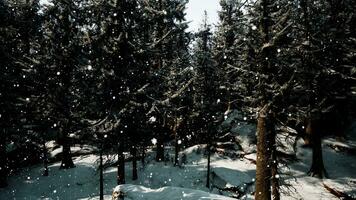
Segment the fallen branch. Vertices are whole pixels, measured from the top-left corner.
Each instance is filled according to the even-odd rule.
[[[323,184],[324,188],[330,192],[330,193],[339,198],[343,200],[356,200],[356,198],[354,198],[345,193],[335,189],[328,186],[324,183]]]
[[[244,157],[245,159],[251,162],[251,163],[256,165],[257,164],[256,160],[250,158]]]
[[[343,152],[348,154],[351,155],[355,156],[356,154],[356,149],[354,148],[343,146],[335,144],[329,144],[326,146],[328,146],[334,150],[338,152]]]

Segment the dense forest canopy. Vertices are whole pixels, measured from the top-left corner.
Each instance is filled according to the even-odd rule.
[[[48,165],[60,161],[60,169],[74,168],[72,147],[88,145],[94,148],[92,153],[100,155],[100,192],[103,199],[103,174],[105,163],[102,157],[116,155],[111,164],[117,167],[116,181],[118,185],[125,184],[125,162],[132,161],[132,180],[138,179],[137,162],[141,160],[144,165],[148,150],[154,150],[156,162],[167,162],[166,146],[174,147],[173,166],[180,166],[183,158],[179,156],[185,148],[203,143],[207,160],[205,185],[209,188],[215,186],[211,182],[211,157],[214,153],[225,152],[228,145],[220,146],[223,141],[241,145],[244,141],[235,141],[230,129],[237,124],[244,123],[252,124],[257,132],[253,143],[257,148],[251,152],[255,154],[256,173],[254,197],[259,200],[281,199],[280,188],[289,187],[279,178],[280,168],[296,160],[297,141],[300,137],[312,150],[312,163],[308,175],[320,178],[329,177],[323,160],[322,139],[328,136],[347,138],[348,128],[355,122],[356,100],[356,8],[354,0],[255,0],[220,0],[219,22],[215,27],[208,23],[206,12],[200,29],[196,32],[189,32],[185,12],[188,0],[53,0],[46,2],[35,0],[0,0],[0,188],[8,187],[8,178],[13,176],[20,170],[43,162],[43,176],[49,176]],[[285,136],[294,139],[294,153],[283,153],[284,144],[280,138]],[[51,157],[50,142],[62,149],[59,157]],[[243,191],[230,189],[239,198]],[[339,197],[353,198],[337,190]],[[242,149],[241,158],[248,154]],[[228,120],[234,115],[234,120]]]

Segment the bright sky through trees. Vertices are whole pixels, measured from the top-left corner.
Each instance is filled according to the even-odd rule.
[[[190,23],[190,30],[197,31],[203,18],[204,9],[205,10],[206,10],[208,14],[208,18],[210,23],[215,24],[218,20],[218,14],[217,12],[219,8],[219,0],[190,0],[187,6],[187,15],[186,17],[188,21],[192,21]]]

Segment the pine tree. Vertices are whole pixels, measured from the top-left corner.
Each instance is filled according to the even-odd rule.
[[[321,178],[327,175],[323,161],[321,140],[325,131],[335,131],[342,132],[347,120],[344,116],[348,116],[347,112],[348,108],[343,105],[350,105],[350,97],[352,85],[352,80],[349,62],[347,58],[349,54],[347,44],[350,41],[347,35],[348,29],[347,20],[351,13],[347,11],[348,4],[345,2],[327,1],[311,1],[305,0],[300,2],[301,14],[301,33],[303,38],[299,49],[300,53],[302,74],[300,82],[303,85],[307,92],[303,95],[305,100],[299,104],[300,109],[307,113],[305,130],[308,142],[310,142],[313,151],[312,164],[309,175]],[[338,122],[334,122],[332,126],[323,125],[323,120],[327,120],[331,115],[337,115]],[[325,86],[328,90],[324,90]]]
[[[246,17],[242,11],[244,3],[240,1],[222,0],[220,2],[221,11],[220,9],[219,14],[219,23],[217,27],[217,31],[215,32],[214,37],[213,55],[219,70],[219,75],[221,78],[220,83],[221,93],[221,101],[227,104],[228,108],[226,109],[230,110],[231,104],[238,94],[238,90],[235,84],[238,78],[234,72],[234,67],[240,67],[243,62],[243,53],[245,46],[245,40],[247,21]]]
[[[61,169],[66,169],[75,167],[71,157],[71,152],[70,148],[72,140],[69,136],[72,131],[73,133],[76,121],[73,114],[73,108],[75,100],[74,81],[76,73],[78,72],[79,64],[78,64],[81,52],[78,37],[79,27],[77,24],[80,12],[79,12],[75,2],[63,0],[54,2],[54,6],[50,8],[47,12],[45,28],[47,32],[46,38],[48,39],[48,47],[51,60],[47,64],[48,88],[51,92],[49,96],[49,102],[53,102],[51,112],[52,120],[56,122],[52,126],[58,130],[58,142],[63,146]]]
[[[141,137],[137,127],[137,123],[145,122],[144,117],[141,112],[145,112],[146,107],[145,90],[147,86],[148,77],[147,52],[147,44],[144,39],[147,34],[142,13],[140,6],[142,2],[123,1],[116,1],[112,2],[102,2],[99,4],[93,4],[89,14],[93,16],[93,22],[97,24],[96,28],[88,32],[89,43],[86,51],[91,69],[90,80],[94,84],[87,88],[95,93],[92,96],[96,105],[95,109],[89,108],[91,112],[86,114],[87,118],[97,121],[102,121],[102,123],[113,124],[110,128],[106,130],[106,141],[112,140],[116,141],[118,156],[118,172],[117,181],[119,185],[125,183],[125,161],[124,152],[132,147],[132,153],[136,153],[136,146],[137,140]],[[134,179],[137,175],[137,168],[133,167]],[[134,158],[133,164],[134,166],[136,161]]]
[[[207,21],[207,13],[205,13],[201,29],[200,29],[196,35],[196,43],[194,49],[194,62],[197,69],[197,76],[200,78],[197,80],[196,93],[197,91],[196,103],[199,107],[198,108],[199,117],[203,120],[200,125],[202,130],[202,136],[207,144],[207,156],[208,161],[207,166],[207,176],[206,187],[210,188],[210,159],[212,151],[214,138],[216,134],[216,121],[219,121],[220,114],[217,108],[217,103],[219,103],[219,100],[215,99],[218,94],[217,77],[217,71],[216,66],[212,57],[212,35],[211,31],[210,26]]]
[[[271,185],[274,199],[279,199],[279,182],[277,174],[278,172],[277,168],[278,164],[276,154],[276,129],[277,121],[288,119],[289,99],[287,98],[294,89],[295,84],[294,80],[296,68],[289,56],[290,48],[293,43],[293,31],[292,26],[294,22],[291,19],[295,8],[293,2],[287,1],[282,1],[272,2],[268,0],[261,0],[248,7],[250,25],[247,31],[244,51],[244,64],[235,67],[235,72],[239,78],[237,82],[240,92],[237,101],[241,102],[242,108],[246,115],[245,119],[257,117],[257,143],[256,186],[255,199],[271,199]]]
[[[185,79],[183,83],[180,81],[176,83],[179,73],[184,73],[182,64],[187,62],[189,35],[186,33],[187,25],[185,21],[185,10],[187,1],[173,0],[160,0],[156,1],[145,1],[143,5],[144,13],[148,20],[149,28],[152,34],[148,39],[150,42],[150,50],[153,61],[148,61],[150,65],[150,74],[152,75],[150,79],[150,87],[155,89],[150,91],[150,96],[153,100],[153,107],[155,112],[151,111],[149,114],[157,119],[153,126],[154,135],[157,140],[157,148],[156,161],[164,161],[164,143],[168,136],[167,133],[172,131],[172,122],[177,118],[175,110],[179,107],[179,103],[172,106],[174,108],[167,108],[171,104],[173,99],[177,99],[186,90],[180,90],[181,88],[186,89]]]
[[[22,6],[26,6],[26,4],[19,4],[2,1],[0,3],[0,13],[1,17],[0,26],[0,58],[2,62],[0,82],[0,102],[1,107],[0,114],[0,125],[1,129],[0,141],[1,139],[0,150],[1,158],[0,171],[1,175],[0,186],[4,188],[7,184],[7,175],[12,171],[12,167],[20,167],[18,166],[10,166],[9,159],[7,155],[7,148],[9,143],[13,141],[15,148],[26,144],[23,143],[29,138],[21,136],[21,133],[24,129],[24,125],[26,121],[27,109],[26,109],[29,99],[26,82],[26,73],[22,72],[27,68],[26,63],[28,58],[25,56],[29,54],[29,41],[24,36],[29,30],[22,27],[31,27],[33,24],[28,21],[23,21],[21,17],[23,13]]]
[[[7,138],[9,127],[5,124],[9,124],[10,121],[8,117],[11,106],[10,103],[10,94],[4,92],[10,85],[13,80],[10,79],[14,76],[10,75],[12,67],[11,66],[11,59],[9,50],[11,50],[10,42],[14,36],[15,32],[12,26],[9,22],[10,15],[8,7],[4,1],[0,1],[0,44],[0,58],[2,61],[3,65],[1,68],[1,83],[0,81],[1,91],[0,96],[1,100],[0,123],[1,128],[0,139],[1,143],[0,144],[0,187],[6,187],[7,185],[8,170],[7,153]]]

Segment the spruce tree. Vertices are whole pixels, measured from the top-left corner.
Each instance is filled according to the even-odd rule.
[[[201,119],[201,123],[200,125],[202,137],[207,144],[206,153],[207,151],[207,176],[206,187],[210,188],[210,159],[213,147],[213,143],[217,128],[216,127],[216,121],[219,121],[220,114],[217,108],[217,104],[219,103],[219,99],[215,98],[218,96],[218,84],[217,70],[216,66],[212,57],[212,34],[210,26],[207,20],[207,14],[205,11],[203,22],[200,30],[196,34],[196,38],[194,50],[194,61],[196,68],[198,80],[196,82],[196,103],[199,115]]]
[[[70,147],[73,140],[68,136],[76,130],[74,125],[76,120],[73,114],[73,110],[75,99],[76,91],[73,90],[74,86],[74,78],[78,70],[81,51],[78,38],[79,26],[77,25],[79,12],[75,2],[64,0],[59,1],[55,1],[54,6],[48,9],[45,23],[46,37],[49,51],[47,52],[49,55],[51,60],[46,63],[47,67],[47,76],[48,88],[51,92],[48,97],[50,103],[52,103],[51,108],[51,114],[54,124],[51,126],[58,131],[58,141],[62,146],[62,158],[61,169],[66,169],[75,167],[71,156],[71,152]]]
[[[227,105],[227,110],[231,110],[231,105],[237,97],[236,96],[239,92],[238,88],[235,84],[237,79],[239,79],[234,72],[235,67],[240,67],[244,62],[243,52],[245,48],[246,32],[247,21],[246,17],[243,12],[244,3],[240,1],[222,0],[220,2],[221,11],[220,9],[219,14],[219,23],[217,27],[217,30],[214,35],[213,55],[219,70],[220,81],[221,95],[221,101]]]
[[[290,117],[288,114],[289,104],[288,94],[294,90],[295,82],[296,65],[290,63],[294,62],[289,58],[290,48],[293,43],[293,26],[292,14],[295,8],[293,2],[287,1],[280,1],[274,2],[267,0],[257,1],[253,6],[248,5],[249,26],[247,30],[244,52],[244,63],[240,66],[235,66],[235,72],[239,78],[237,82],[240,92],[237,101],[241,102],[242,110],[245,115],[244,119],[253,119],[257,116],[257,143],[256,186],[255,199],[271,199],[271,185],[274,199],[279,199],[279,182],[277,174],[278,161],[276,155],[276,128],[277,122]]]
[[[154,136],[157,140],[157,148],[156,161],[164,161],[164,143],[168,136],[167,132],[173,130],[169,124],[177,118],[175,110],[180,106],[176,104],[171,108],[167,108],[171,103],[171,99],[178,99],[178,96],[182,95],[183,91],[180,91],[181,87],[185,89],[185,82],[187,81],[175,83],[175,77],[178,77],[179,73],[183,71],[182,67],[187,61],[189,38],[186,32],[187,26],[185,19],[185,10],[187,1],[173,0],[160,0],[156,1],[147,1],[143,3],[144,15],[149,19],[148,24],[152,34],[148,39],[150,42],[150,52],[152,57],[152,61],[147,61],[150,65],[150,89],[149,95],[153,102],[154,112],[149,112],[150,115],[157,119],[152,128],[154,133]]]

